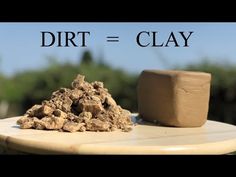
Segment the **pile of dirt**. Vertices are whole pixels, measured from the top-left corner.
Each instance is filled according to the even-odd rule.
[[[121,108],[115,101],[104,87],[102,82],[94,81],[96,82],[89,83],[84,80],[85,76],[81,75],[77,75],[75,79],[71,84],[71,88],[62,88],[52,93],[50,100],[44,100],[41,105],[35,105],[28,110],[27,111],[24,116],[17,120],[17,124],[20,125],[20,128],[25,129],[54,130],[73,132],[80,131],[113,131],[119,129],[126,132],[132,130],[131,126],[133,125],[131,119],[131,113],[127,110]]]

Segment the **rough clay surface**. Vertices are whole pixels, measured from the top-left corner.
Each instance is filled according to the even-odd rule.
[[[87,131],[113,131],[119,129],[126,132],[132,130],[131,126],[133,125],[131,119],[131,113],[127,110],[121,108],[109,94],[107,89],[103,87],[103,83],[97,81],[90,83],[86,82],[83,75],[77,75],[77,76],[71,85],[71,88],[62,88],[52,93],[51,100],[44,100],[41,105],[35,105],[30,108],[21,118],[17,120],[17,124],[20,125],[20,128],[25,129],[54,130],[73,132],[80,131],[80,132]]]

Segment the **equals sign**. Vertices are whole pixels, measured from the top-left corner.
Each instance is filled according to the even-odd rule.
[[[107,38],[107,42],[119,42],[119,37],[117,36],[108,36]]]

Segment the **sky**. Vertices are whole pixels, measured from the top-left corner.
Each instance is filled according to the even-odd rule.
[[[58,58],[58,61],[63,62],[69,61],[70,62],[77,63],[81,55],[86,49],[91,50],[95,58],[103,57],[106,62],[116,68],[121,68],[127,71],[136,73],[146,69],[169,69],[175,66],[182,66],[191,63],[197,63],[203,58],[208,57],[214,62],[231,63],[236,65],[236,23],[129,23],[124,23],[0,23],[0,72],[7,75],[11,75],[17,72],[29,69],[36,69],[47,66],[47,57],[53,57]],[[89,31],[91,35],[86,37],[86,41],[87,47],[56,47],[56,45],[49,47],[41,47],[42,41],[42,36],[41,31],[49,31],[56,35],[58,31],[72,31],[76,33],[80,31]],[[175,47],[171,42],[169,47],[140,47],[135,40],[140,31],[156,32],[156,39],[157,43],[166,42],[172,31],[181,47]],[[190,31],[194,32],[189,39],[189,47],[182,47],[183,43],[183,39],[178,31],[184,31],[186,35]],[[106,36],[119,36],[119,42],[106,42]],[[143,43],[152,42],[153,38],[144,34],[141,39]],[[76,43],[81,45],[81,36],[75,38]],[[47,43],[51,40],[49,36],[46,37]],[[64,41],[64,32],[62,38]]]

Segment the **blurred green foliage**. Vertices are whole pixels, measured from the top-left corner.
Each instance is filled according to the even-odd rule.
[[[90,82],[96,80],[104,82],[105,87],[109,89],[109,91],[117,102],[119,104],[123,107],[133,112],[137,112],[137,100],[136,91],[138,76],[138,74],[132,74],[121,69],[117,69],[113,68],[107,64],[101,59],[94,59],[92,55],[89,51],[85,51],[78,63],[79,64],[71,63],[59,63],[56,58],[50,57],[48,59],[48,66],[37,70],[30,70],[17,73],[9,78],[0,73],[0,101],[4,100],[8,102],[10,106],[7,117],[23,114],[26,110],[34,104],[40,104],[45,99],[49,99],[52,92],[62,87],[70,87],[70,84],[77,74],[82,74],[86,76],[86,80]],[[236,66],[229,64],[220,64],[214,63],[209,60],[203,60],[202,62],[188,65],[183,67],[176,67],[172,69],[176,69],[208,72],[212,74],[212,78],[211,93],[209,115],[209,119],[230,123],[236,125],[236,76]]]
[[[39,104],[45,99],[49,99],[52,92],[62,87],[70,87],[71,83],[77,74],[81,74],[85,75],[85,80],[91,82],[96,80],[104,82],[104,85],[109,91],[117,102],[119,104],[123,107],[132,111],[137,111],[136,89],[137,81],[137,75],[133,75],[126,72],[120,69],[115,69],[106,64],[101,59],[99,62],[95,62],[90,52],[86,51],[85,52],[80,61],[79,64],[65,63],[61,63],[57,62],[56,58],[50,57],[48,59],[48,66],[39,70],[23,71],[25,72],[18,73],[13,76],[8,78],[0,74],[0,101],[3,100],[10,102],[11,109],[8,116],[18,115],[22,114],[30,107],[34,104]]]

